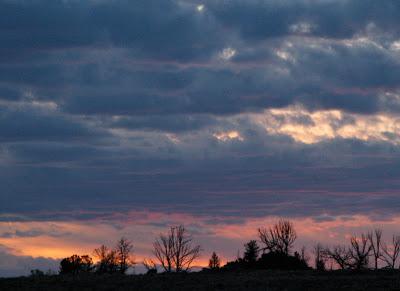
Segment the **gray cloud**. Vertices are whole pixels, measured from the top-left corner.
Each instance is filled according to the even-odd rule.
[[[50,140],[64,140],[75,141],[92,139],[93,140],[101,136],[105,137],[107,135],[101,130],[90,128],[81,123],[76,121],[69,117],[46,110],[43,110],[28,106],[20,108],[0,107],[0,140],[3,142],[19,141],[40,140],[52,141]]]
[[[302,143],[285,134],[269,133],[251,118],[265,110],[297,106],[310,111],[337,109],[348,113],[343,119],[332,121],[334,129],[356,123],[360,115],[367,116],[382,114],[397,116],[400,108],[398,78],[400,71],[398,43],[399,5],[397,1],[205,1],[204,11],[198,12],[193,1],[58,1],[0,1],[0,220],[9,221],[110,218],[115,211],[125,213],[134,208],[168,211],[184,211],[198,215],[219,216],[222,221],[228,216],[245,217],[278,215],[311,216],[320,222],[336,215],[362,214],[373,215],[396,215],[400,155],[394,128],[383,134],[387,139],[362,140],[356,136],[343,139],[333,136],[313,144]],[[276,117],[277,123],[298,124],[305,126],[319,125],[307,115]],[[9,235],[36,235],[33,231]]]
[[[201,57],[214,48],[219,41],[212,28],[214,28],[209,21],[201,23],[195,9],[186,8],[175,1],[147,1],[134,4],[128,1],[122,0],[116,2],[94,1],[87,1],[86,3],[42,0],[33,2],[19,2],[1,1],[0,25],[3,29],[1,36],[2,50],[11,52],[17,49],[17,53],[22,55],[35,53],[36,51],[61,49],[79,47],[91,47],[112,45],[131,48],[133,53],[143,56],[156,56],[162,59],[187,59],[195,57]],[[162,43],[162,49],[158,46]]]
[[[33,92],[36,99],[54,100],[64,111],[75,114],[106,115],[151,115],[204,113],[220,115],[280,107],[299,102],[312,110],[332,108],[367,114],[399,107],[380,102],[379,95],[384,91],[395,92],[398,88],[397,78],[399,71],[398,53],[390,50],[390,45],[396,38],[396,28],[398,9],[397,2],[389,1],[383,3],[352,1],[283,1],[235,1],[205,2],[205,12],[199,14],[194,3],[173,1],[149,2],[133,5],[129,1],[105,2],[88,1],[84,3],[56,1],[17,2],[1,1],[1,19],[4,55],[21,53],[17,61],[10,55],[0,67],[0,78],[7,88],[18,87],[0,94],[2,99],[19,100],[21,92]],[[218,60],[218,54],[229,45],[236,49],[236,55],[229,61]],[[310,32],[305,36],[293,31],[293,25],[311,24]],[[280,59],[276,54],[283,50],[290,54],[294,62]],[[360,36],[370,41],[348,45],[343,41],[352,41]],[[380,29],[386,33],[384,39],[374,32]],[[375,27],[371,32],[367,25]],[[145,123],[145,119],[134,123]]]
[[[215,125],[218,123],[214,116],[206,115],[175,115],[171,116],[155,115],[151,115],[149,116],[139,117],[135,116],[129,117],[121,117],[115,120],[110,122],[110,126],[116,128],[138,129],[143,130],[156,130],[168,132],[182,132],[199,130],[199,129]]]
[[[305,33],[304,30],[293,30],[293,26],[300,23],[305,23],[311,25],[307,34],[320,37],[343,38],[349,38],[361,32],[365,31],[367,25],[373,23],[383,30],[395,33],[395,28],[398,23],[398,16],[400,11],[400,7],[397,1],[386,1],[382,4],[372,0],[364,1],[347,1],[343,0],[335,1],[253,1],[239,1],[208,1],[206,5],[219,21],[221,21],[227,28],[236,29],[241,33],[242,37],[252,40],[263,40],[267,38],[285,36],[289,34]]]
[[[21,256],[13,255],[9,252],[10,250],[0,245],[0,277],[11,277],[25,275],[25,276],[29,275],[31,270],[35,269],[39,269],[46,272],[50,269],[54,272],[58,272],[59,261],[53,259],[40,257],[36,258],[31,257],[27,256]]]
[[[334,214],[367,213],[379,212],[384,209],[386,213],[396,213],[395,204],[385,202],[395,198],[398,174],[397,165],[400,157],[398,147],[387,144],[338,139],[312,145],[300,145],[286,137],[272,136],[256,131],[252,128],[240,128],[244,141],[220,142],[195,135],[180,144],[161,143],[154,138],[159,134],[155,132],[143,140],[134,140],[133,150],[112,147],[99,150],[67,147],[65,154],[57,143],[53,147],[31,144],[10,146],[9,150],[19,162],[18,166],[10,165],[2,169],[0,188],[2,192],[2,213],[18,213],[36,216],[45,210],[51,210],[68,220],[61,212],[91,209],[106,213],[114,209],[127,210],[142,207],[172,209],[179,211],[182,204],[187,212],[212,215],[221,210],[221,215],[236,215],[257,216],[278,214],[282,215],[290,208],[292,213],[301,216],[313,215],[317,216],[327,212]],[[31,193],[40,193],[41,200],[37,200]],[[359,201],[356,209],[352,203],[355,199]],[[383,196],[374,196],[378,192],[387,193]],[[76,203],[78,198],[79,202],[78,210]],[[143,148],[138,146],[144,142]]]

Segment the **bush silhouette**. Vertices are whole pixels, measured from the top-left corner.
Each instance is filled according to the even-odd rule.
[[[228,262],[223,268],[225,270],[231,270],[254,269],[260,269],[283,270],[306,270],[311,269],[306,262],[296,251],[295,255],[287,255],[281,252],[270,252],[265,254],[264,254],[257,260],[251,263],[242,258],[238,258],[237,260],[232,262]]]
[[[73,255],[70,257],[64,258],[60,263],[60,274],[71,274],[75,275],[81,273],[88,273],[90,272],[94,269],[92,260],[89,256],[85,255],[83,256]]]
[[[268,269],[291,270],[306,270],[311,268],[306,263],[297,252],[294,256],[289,255],[279,252],[272,252],[261,255],[261,257],[257,262],[257,269]]]
[[[36,269],[32,269],[30,272],[30,276],[33,277],[40,277],[45,276],[45,274],[42,270]]]

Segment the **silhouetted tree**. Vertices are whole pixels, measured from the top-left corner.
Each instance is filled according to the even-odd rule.
[[[153,244],[154,249],[153,252],[155,256],[160,263],[165,272],[172,272],[173,270],[173,259],[174,253],[173,240],[170,235],[164,235],[160,234],[160,236]],[[173,231],[171,227],[171,229],[171,234]]]
[[[268,229],[264,228],[258,228],[258,234],[261,241],[265,246],[261,249],[264,251],[266,250],[270,252],[278,252],[283,254],[288,255],[293,247],[295,241],[297,237],[297,235],[293,225],[290,221],[286,220],[281,220]]]
[[[382,244],[382,230],[380,229],[376,229],[372,232],[369,232],[367,236],[368,238],[374,260],[374,267],[376,271],[378,268],[378,262],[382,257],[382,252],[381,248]]]
[[[77,255],[73,255],[70,257],[68,257],[61,260],[60,265],[60,274],[76,274],[79,272],[80,262],[81,258]]]
[[[314,247],[313,251],[315,260],[315,269],[319,271],[325,271],[326,269],[325,263],[326,261],[326,257],[323,246],[319,243],[317,243]]]
[[[214,252],[213,252],[209,261],[209,268],[213,270],[219,269],[220,267],[220,259],[218,255]]]
[[[248,264],[249,265],[254,265],[257,260],[259,253],[260,249],[258,245],[256,240],[252,240],[250,241],[244,245],[245,247],[244,255],[243,258],[244,262]]]
[[[94,268],[93,263],[93,261],[91,257],[87,255],[83,255],[82,257],[81,255],[81,270],[84,272],[92,272]]]
[[[146,269],[148,271],[145,273],[150,274],[156,274],[158,272],[156,263],[153,260],[149,259],[144,259],[142,263]]]
[[[114,273],[118,271],[118,264],[116,251],[109,249],[107,246],[103,245],[98,248],[94,250],[94,254],[98,259],[97,268],[97,272],[100,273]]]
[[[308,263],[310,259],[307,253],[306,247],[304,246],[301,248],[300,255],[301,260],[308,264]]]
[[[340,269],[347,269],[351,267],[351,255],[350,251],[347,247],[338,245],[339,246],[334,246],[332,249],[328,248],[324,249],[324,256],[325,256],[330,259],[337,264]]]
[[[368,267],[370,253],[372,248],[369,242],[368,235],[367,237],[364,233],[359,237],[353,236],[350,240],[351,246],[350,250],[350,254],[352,259],[352,268],[358,270],[364,269]]]
[[[131,267],[135,265],[135,263],[134,259],[132,255],[133,248],[133,244],[125,238],[123,236],[117,243],[116,247],[115,248],[115,252],[116,262],[118,266],[118,270],[121,274],[125,274],[127,270]]]
[[[388,267],[392,269],[396,269],[396,264],[400,254],[400,236],[396,235],[392,235],[392,245],[389,247],[385,244],[382,245],[382,250],[383,254],[382,259],[386,262]]]
[[[307,259],[305,253],[305,249],[303,248],[300,253],[296,251],[295,250],[294,256],[296,259],[296,260],[300,262],[304,262],[305,265],[309,265],[307,263]]]
[[[186,233],[186,230],[183,225],[175,227],[171,227],[169,233],[166,235],[160,234],[159,238],[155,241],[153,245],[154,249],[154,254],[157,259],[160,263],[162,267],[166,272],[170,272],[174,271],[176,272],[187,271],[191,266],[194,260],[199,257],[201,249],[199,245],[193,245],[193,240],[191,236]]]
[[[93,269],[93,263],[92,259],[88,256],[87,255],[83,256],[73,255],[70,257],[64,258],[60,263],[60,274],[73,274],[75,275],[79,273],[87,272],[91,272]]]

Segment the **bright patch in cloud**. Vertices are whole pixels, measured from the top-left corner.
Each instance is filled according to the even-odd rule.
[[[336,110],[324,110],[313,112],[309,112],[304,109],[296,107],[291,107],[283,109],[274,109],[266,110],[264,114],[256,115],[254,118],[256,122],[264,127],[268,133],[288,135],[298,142],[309,144],[320,142],[324,140],[336,138],[357,139],[365,141],[382,141],[394,144],[400,144],[400,118],[394,116],[381,114],[371,115],[365,115],[349,114]]]
[[[281,50],[277,50],[276,53],[276,54],[279,58],[283,60],[288,61],[294,62],[295,60],[294,58],[289,52]]]
[[[213,136],[217,139],[221,141],[235,140],[236,139],[241,141],[245,140],[243,138],[238,131],[230,131],[226,132],[221,132],[213,134]]]
[[[393,42],[390,47],[390,49],[396,51],[400,51],[400,40]]]
[[[166,133],[166,137],[172,142],[176,144],[180,143],[180,141],[178,137],[174,134],[172,134],[168,133],[167,135]]]
[[[305,34],[306,34],[310,33],[312,29],[312,25],[310,23],[302,22],[300,23],[294,24],[290,26],[290,31],[294,33]]]
[[[227,61],[234,57],[236,54],[237,53],[236,50],[230,47],[223,49],[221,53],[219,55],[220,58],[226,61]]]
[[[203,12],[205,7],[203,4],[201,4],[196,7],[196,8],[198,12]]]

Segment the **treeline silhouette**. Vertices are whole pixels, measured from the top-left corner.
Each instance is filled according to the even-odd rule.
[[[221,260],[217,253],[213,252],[209,261],[208,268],[202,268],[204,272],[258,269],[301,270],[315,269],[319,271],[325,271],[337,269],[350,270],[377,269],[397,269],[400,252],[400,236],[393,235],[392,240],[388,243],[383,240],[381,228],[370,232],[351,237],[348,245],[324,246],[318,242],[312,250],[313,263],[304,246],[298,251],[294,251],[294,245],[297,239],[297,234],[292,222],[282,219],[268,228],[261,228],[257,230],[258,236],[257,240],[251,240],[244,245],[243,254],[238,253],[237,258],[221,267]],[[160,271],[168,273],[189,271],[202,251],[200,245],[195,244],[193,238],[187,231],[184,225],[172,227],[164,234],[160,234],[153,243],[153,258],[144,259],[142,263],[148,274],[155,274]],[[137,263],[134,257],[133,243],[125,238],[121,238],[112,249],[103,245],[93,251],[93,256],[96,262],[88,255],[75,255],[61,260],[59,274],[72,274],[72,275],[92,273],[103,274],[126,274],[129,269],[134,268]],[[37,270],[33,270],[32,275],[44,274]]]
[[[89,255],[80,256],[75,254],[70,257],[62,259],[60,263],[60,274],[71,274],[75,275],[83,273],[89,273],[93,272],[101,274],[112,274],[116,273],[125,274],[129,268],[134,267],[136,263],[133,256],[133,243],[122,237],[112,249],[104,245],[101,246],[93,251],[93,255],[99,261],[94,265],[93,260]]]

